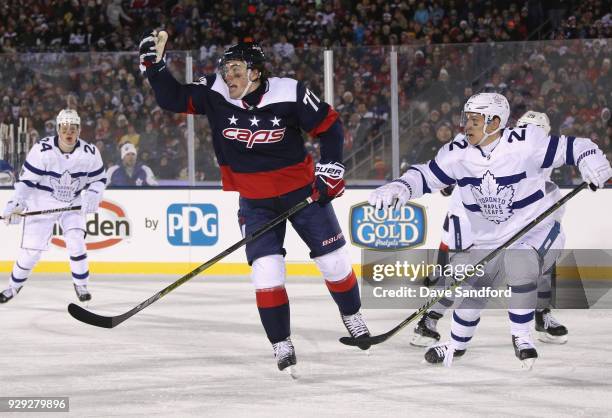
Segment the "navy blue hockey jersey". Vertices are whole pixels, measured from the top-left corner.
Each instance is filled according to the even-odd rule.
[[[196,83],[182,85],[175,80],[163,62],[147,69],[147,77],[154,91],[158,104],[164,109],[176,112],[207,115],[213,135],[214,150],[221,170],[223,190],[238,191],[242,197],[257,199],[278,196],[305,186],[314,181],[314,164],[312,158],[305,149],[302,130],[313,136],[317,136],[329,130],[338,118],[338,114],[326,103],[322,101],[299,81],[288,78],[269,78],[263,94],[258,104],[251,106],[243,100],[230,99],[227,85],[218,74],[204,76]],[[342,131],[339,127],[333,134],[333,139],[324,139],[339,143],[339,151],[330,160],[340,161],[343,138]]]

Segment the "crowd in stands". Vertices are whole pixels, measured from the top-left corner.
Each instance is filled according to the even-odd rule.
[[[354,173],[357,178],[388,178],[389,155],[373,155],[371,144],[382,145],[390,136],[390,72],[389,53],[392,45],[398,52],[402,157],[406,164],[432,158],[439,146],[459,132],[460,109],[470,93],[495,90],[508,96],[515,120],[527,109],[547,112],[554,131],[591,137],[610,153],[610,105],[611,16],[607,0],[476,1],[364,0],[354,1],[274,0],[172,1],[150,0],[6,0],[0,6],[0,83],[0,122],[11,123],[24,116],[31,119],[32,135],[40,137],[54,133],[53,116],[64,106],[77,108],[83,120],[82,137],[95,142],[109,165],[118,164],[121,145],[129,141],[138,148],[138,160],[151,167],[160,180],[186,179],[186,117],[162,111],[156,104],[152,92],[138,71],[137,44],[145,28],[162,27],[169,31],[171,51],[190,50],[194,57],[194,78],[215,70],[216,59],[226,46],[246,37],[258,40],[266,50],[272,74],[303,79],[316,92],[323,92],[323,48],[334,49],[335,104],[345,126],[345,155],[367,155],[367,170]],[[196,117],[196,180],[219,180],[208,124],[204,117]],[[184,81],[184,52],[168,53],[174,75]],[[307,147],[316,155],[319,144],[307,138]],[[572,182],[572,172],[562,173],[563,181]]]

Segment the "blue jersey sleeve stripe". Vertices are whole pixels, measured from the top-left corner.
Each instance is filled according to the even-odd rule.
[[[54,173],[56,172],[42,170],[37,168],[32,165],[26,160],[24,163],[24,167],[33,173],[40,176],[47,175],[58,178],[62,176],[58,173]]]
[[[511,206],[512,209],[521,209],[543,198],[544,197],[544,193],[540,190],[538,190],[538,191],[524,198],[525,199],[518,200],[512,203]]]
[[[88,176],[89,177],[94,177],[101,174],[104,170],[104,166],[101,166],[100,168],[94,171],[89,173]]]
[[[551,135],[547,150],[545,156],[544,161],[541,168],[548,168],[552,166],[559,142],[559,137],[557,136]]]
[[[29,187],[50,192],[53,192],[52,188],[34,183],[28,180],[23,180],[20,182],[22,182],[28,186]]]
[[[409,170],[413,170],[417,171],[420,175],[422,180],[423,188],[423,193],[431,193],[431,190],[427,184],[426,180],[422,172],[416,168],[414,167],[409,167]]]
[[[566,164],[569,165],[575,165],[575,163],[573,151],[573,145],[575,140],[575,136],[570,136],[567,138],[566,159]]]
[[[447,175],[438,165],[435,160],[431,160],[429,164],[429,167],[435,176],[442,182],[448,185],[454,184],[455,180]]]

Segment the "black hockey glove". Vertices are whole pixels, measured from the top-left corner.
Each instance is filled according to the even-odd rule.
[[[163,31],[158,32],[154,30],[152,31],[146,31],[139,45],[140,65],[140,69],[143,74],[151,66],[159,62],[163,59],[165,51],[165,47],[168,37],[167,32]]]

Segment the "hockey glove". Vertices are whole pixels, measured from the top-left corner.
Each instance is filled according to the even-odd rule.
[[[81,212],[85,215],[89,213],[95,213],[98,209],[100,202],[101,198],[101,194],[94,190],[88,189],[81,192]]]
[[[16,200],[10,200],[7,204],[3,213],[3,219],[6,225],[13,224],[19,224],[21,220],[20,214],[25,211],[25,204]]]
[[[378,210],[393,206],[394,206],[394,209],[398,209],[408,201],[409,201],[412,195],[412,191],[410,185],[405,181],[401,179],[397,179],[376,189],[369,195],[369,203]]]
[[[455,187],[455,184],[451,184],[440,191],[440,192],[443,196],[447,197],[451,195]]]
[[[320,205],[325,205],[335,198],[340,196],[344,193],[345,187],[344,177],[345,167],[341,163],[335,162],[324,163],[317,163],[315,169],[315,180],[313,186],[313,195]]]
[[[165,48],[168,36],[167,32],[163,31],[158,32],[154,30],[152,31],[147,31],[143,37],[139,45],[140,63],[140,71],[144,74],[147,68],[159,62],[164,58]]]
[[[584,181],[592,185],[592,188],[602,188],[612,175],[612,169],[609,162],[601,150],[597,149],[591,149],[582,153],[577,160],[577,164],[581,175]]]

